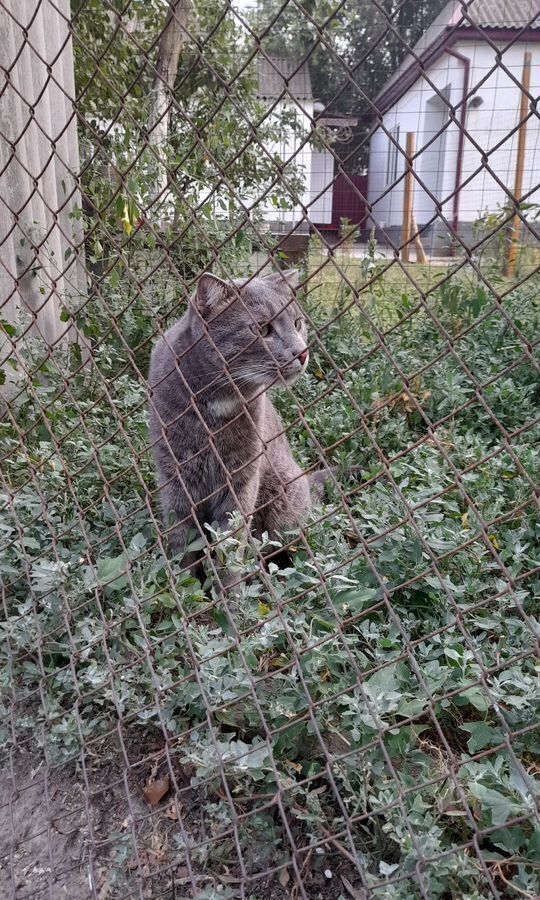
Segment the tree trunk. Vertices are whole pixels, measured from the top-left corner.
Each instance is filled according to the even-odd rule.
[[[159,44],[156,71],[153,87],[154,98],[149,131],[149,144],[154,147],[159,160],[159,168],[155,186],[155,201],[163,200],[163,195],[167,185],[167,171],[163,156],[163,151],[168,138],[174,88],[178,69],[180,53],[185,39],[189,8],[189,0],[169,0],[169,6]]]

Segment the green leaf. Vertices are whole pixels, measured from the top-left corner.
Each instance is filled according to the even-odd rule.
[[[470,734],[467,744],[470,753],[473,754],[486,747],[494,745],[500,742],[502,738],[500,730],[482,721],[478,721],[463,724],[459,727]]]
[[[116,591],[124,588],[128,584],[128,580],[126,576],[127,562],[127,556],[123,553],[115,557],[98,559],[96,565],[98,574],[99,584],[109,587]]]
[[[187,543],[185,549],[186,553],[189,552],[196,552],[206,547],[208,544],[207,540],[202,536],[197,536]]]
[[[480,783],[474,782],[469,784],[469,792],[480,801],[484,810],[489,813],[491,820],[491,824],[495,826],[504,825],[508,818],[513,815],[521,812],[521,807],[506,796],[499,792]]]
[[[229,621],[228,617],[224,611],[216,607],[211,610],[211,615],[216,623],[222,630],[225,634],[230,635],[234,634],[234,628]]]
[[[399,864],[393,863],[395,864],[389,864],[384,861],[380,861],[379,866],[379,871],[381,875],[386,876],[390,876],[399,868]]]
[[[364,684],[365,689],[372,699],[382,696],[395,691],[398,685],[396,670],[396,664],[392,664],[383,668],[370,677]]]
[[[491,705],[489,699],[480,687],[473,687],[461,692],[458,696],[458,698],[469,703],[481,712],[485,712],[489,710]]]
[[[490,837],[495,846],[511,854],[518,853],[524,845],[526,841],[525,833],[521,827],[513,826],[510,828],[505,828],[492,832]]]
[[[335,595],[335,605],[345,614],[347,613],[354,614],[370,604],[378,592],[376,588],[353,588],[340,591]]]
[[[169,609],[176,609],[177,605],[176,602],[170,593],[164,592],[156,598],[158,605],[162,606]]]
[[[12,337],[16,335],[17,331],[16,327],[4,319],[0,319],[0,326],[5,333],[9,336]]]
[[[527,848],[527,856],[531,859],[538,861],[540,857],[540,828],[535,828],[529,840]]]

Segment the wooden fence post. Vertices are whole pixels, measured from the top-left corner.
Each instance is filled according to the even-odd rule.
[[[405,178],[405,184],[403,210],[402,233],[402,244],[401,257],[403,262],[409,262],[409,257],[412,226],[414,187],[413,162],[412,158],[415,152],[415,134],[409,131],[406,138],[406,164],[407,170]]]
[[[527,116],[529,101],[527,94],[530,88],[531,70],[531,52],[525,52],[524,56],[522,78],[522,87],[519,117],[520,126],[518,132],[518,142],[515,179],[513,196],[515,204],[519,205],[523,190],[523,176],[525,159],[527,128]],[[508,277],[513,277],[515,272],[518,248],[519,237],[521,229],[521,219],[517,211],[510,222],[508,246],[504,274]]]
[[[411,216],[411,225],[414,236],[414,241],[416,252],[416,260],[418,264],[425,265],[429,263],[425,253],[422,243],[415,216],[413,212]]]

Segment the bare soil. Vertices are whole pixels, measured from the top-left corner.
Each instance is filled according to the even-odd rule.
[[[212,837],[206,833],[202,800],[189,785],[190,773],[182,772],[174,757],[167,762],[163,740],[144,732],[134,734],[124,745],[124,752],[110,741],[79,760],[56,765],[45,762],[39,751],[12,753],[0,766],[0,899],[7,900],[119,900],[125,898],[188,900],[201,896],[205,900],[298,900],[304,896],[312,900],[331,900],[350,896],[342,881],[342,875],[357,886],[358,880],[345,859],[337,853],[328,878],[318,866],[308,865],[302,879],[304,895],[289,869],[281,884],[276,877],[243,883],[237,867],[229,861],[212,865],[212,874],[202,860],[197,866],[186,858],[185,845],[200,844]],[[162,778],[170,787],[153,806],[145,796],[145,788]]]
[[[173,794],[169,791],[154,807],[145,799],[144,787],[163,773],[156,744],[135,735],[129,743],[144,763],[129,760],[127,765],[118,748],[104,747],[103,752],[81,760],[58,765],[47,765],[36,754],[18,753],[0,768],[0,898],[43,900],[104,900],[123,897],[180,897],[173,884],[174,876],[185,877],[181,852],[171,856],[169,843],[172,831],[179,829]]]

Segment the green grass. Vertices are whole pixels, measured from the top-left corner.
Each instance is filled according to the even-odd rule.
[[[306,878],[322,877],[327,867],[362,885],[346,854],[357,853],[374,898],[478,898],[528,896],[539,894],[540,833],[532,810],[539,789],[538,680],[535,656],[539,585],[538,509],[532,494],[539,475],[538,375],[533,364],[540,321],[536,282],[506,297],[504,307],[520,333],[509,327],[484,286],[462,276],[429,293],[426,306],[413,313],[419,299],[396,267],[358,296],[329,263],[311,282],[306,304],[318,333],[308,377],[277,400],[298,457],[305,466],[320,460],[363,466],[362,478],[334,484],[328,502],[314,509],[304,533],[283,536],[293,545],[289,569],[260,572],[255,541],[245,548],[229,535],[221,551],[239,575],[253,575],[225,602],[210,572],[204,586],[164,561],[147,504],[148,490],[157,517],[153,471],[147,448],[146,387],[131,368],[122,371],[126,351],[110,339],[98,348],[93,376],[74,375],[65,387],[60,367],[49,361],[14,406],[14,420],[0,422],[2,468],[0,576],[7,616],[0,626],[4,723],[15,693],[21,712],[14,729],[18,741],[37,735],[51,760],[78,755],[82,743],[100,753],[100,738],[117,729],[166,730],[173,755],[195,791],[207,837],[190,854],[196,869],[216,878],[239,871],[234,861],[240,846],[248,876],[291,863],[290,837],[295,841]],[[152,332],[152,319],[136,307],[124,334],[132,347]],[[251,897],[265,900],[270,890],[254,882]],[[427,288],[438,274],[413,270]],[[352,285],[361,286],[369,274],[355,268]],[[177,866],[186,862],[179,837],[174,850]],[[0,740],[10,745],[14,732],[0,725]],[[451,349],[432,316],[453,336]]]

